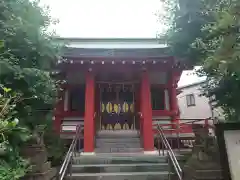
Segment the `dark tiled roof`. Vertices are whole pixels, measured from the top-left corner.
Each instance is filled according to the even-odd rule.
[[[66,57],[70,57],[74,58],[81,57],[113,57],[117,58],[124,57],[129,57],[129,58],[133,57],[137,58],[146,57],[164,57],[169,56],[167,50],[167,48],[149,48],[143,49],[145,48],[137,49],[103,49],[95,48],[97,49],[89,48],[72,48],[66,47],[63,52],[64,52],[63,56]]]

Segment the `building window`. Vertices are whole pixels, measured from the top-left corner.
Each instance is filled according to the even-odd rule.
[[[165,109],[164,102],[164,89],[162,89],[158,87],[151,87],[151,98],[152,106],[152,110],[163,110]]]
[[[186,95],[187,106],[189,107],[190,106],[195,106],[195,99],[194,94],[188,94],[190,95]]]
[[[70,111],[76,111],[80,113],[80,114],[84,114],[85,108],[85,86],[81,86],[81,87],[74,88],[70,90],[69,97],[69,105],[70,107],[69,106]]]

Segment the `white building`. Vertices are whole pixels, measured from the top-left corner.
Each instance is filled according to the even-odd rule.
[[[202,90],[202,85],[206,82],[204,81],[199,81],[201,82],[194,83],[187,85],[179,87],[178,90],[179,93],[177,97],[178,98],[178,102],[180,113],[180,119],[202,119],[211,118],[209,117],[215,118],[215,117],[219,119],[223,117],[222,114],[221,109],[217,108],[212,109],[212,107],[210,103],[209,98],[202,96],[203,91]]]

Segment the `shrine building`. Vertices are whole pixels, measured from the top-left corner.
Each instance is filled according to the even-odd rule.
[[[81,124],[84,128],[84,152],[89,153],[94,153],[96,133],[100,131],[118,131],[123,133],[129,131],[138,131],[142,139],[144,152],[150,152],[154,150],[154,134],[156,133],[155,124],[177,123],[179,119],[176,88],[182,72],[186,68],[183,62],[169,55],[167,46],[155,39],[139,38],[107,38],[103,39],[83,38],[78,39],[72,38],[58,39],[67,43],[62,59],[59,59],[53,73],[58,78],[66,81],[62,86],[63,91],[59,92],[60,99],[55,108],[54,122],[56,130],[60,133],[62,138],[70,138],[75,132],[77,125]]]

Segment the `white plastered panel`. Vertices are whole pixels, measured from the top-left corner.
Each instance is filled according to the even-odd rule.
[[[170,103],[169,92],[166,88],[164,91],[165,104],[165,108],[166,110],[170,110]]]
[[[61,127],[62,125],[62,131],[76,131],[76,126],[80,124],[80,125],[84,126],[84,121],[83,117],[65,117],[63,120]]]
[[[167,124],[171,123],[171,117],[167,116],[155,116],[154,118],[153,116],[152,126],[153,124],[153,129],[156,129],[158,124],[160,125],[163,124]],[[170,128],[168,126],[165,127]]]

